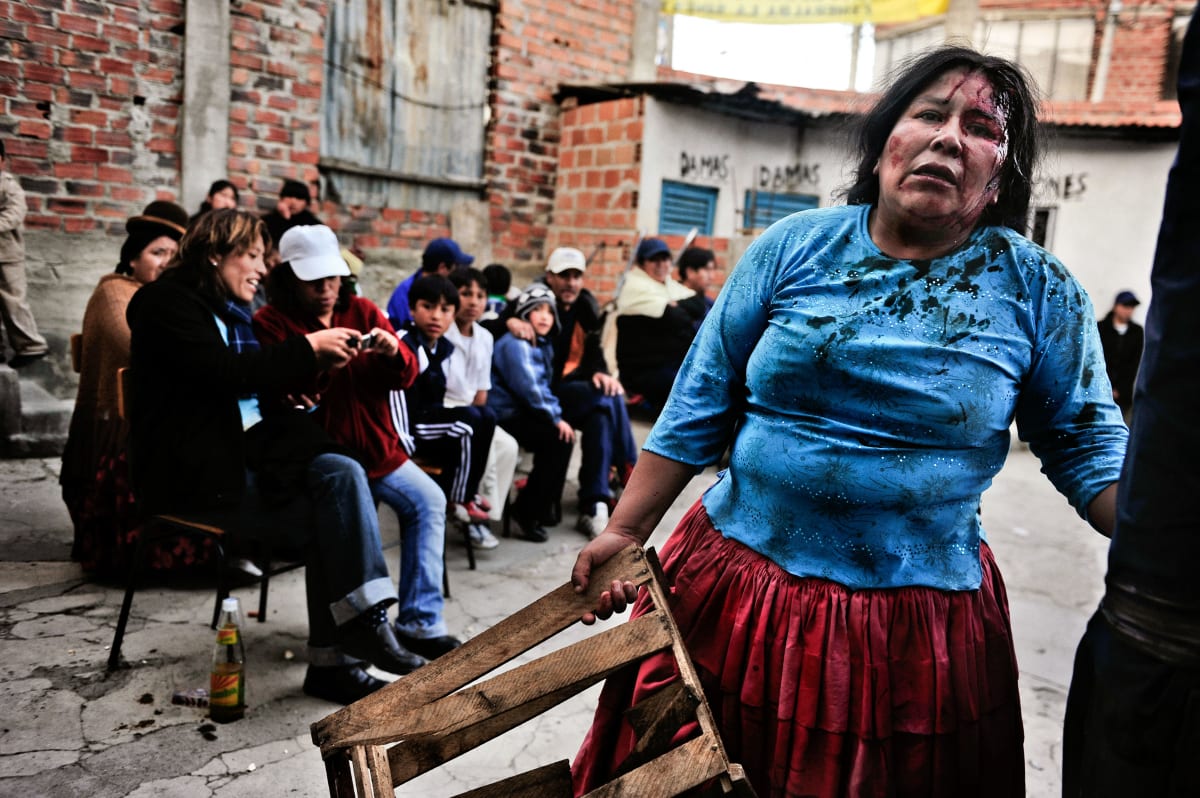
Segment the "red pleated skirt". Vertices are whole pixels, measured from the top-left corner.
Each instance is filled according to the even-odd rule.
[[[982,584],[976,591],[945,591],[924,587],[854,591],[831,581],[796,577],[738,542],[722,538],[698,501],[663,548],[664,571],[673,587],[672,610],[696,666],[731,760],[743,766],[758,796],[914,796],[1024,796],[1023,736],[1015,659],[1005,587],[987,545],[981,546]],[[593,725],[572,767],[576,796],[606,783],[636,742],[623,712],[677,678],[673,657],[662,652],[609,678],[603,690]],[[632,610],[635,617],[650,609],[645,592]],[[695,724],[680,731],[677,741],[695,735]]]

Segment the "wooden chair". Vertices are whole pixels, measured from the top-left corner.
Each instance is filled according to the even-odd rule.
[[[431,664],[312,725],[312,736],[325,760],[330,795],[334,798],[380,798],[394,795],[395,787],[513,728],[599,682],[622,667],[655,652],[671,648],[682,679],[630,710],[629,718],[640,739],[615,779],[588,794],[589,798],[674,796],[704,785],[705,795],[728,794],[751,798],[754,794],[740,766],[729,762],[696,673],[666,603],[665,585],[655,553],[631,545],[595,572],[586,595],[578,595],[568,582]],[[584,612],[596,607],[601,592],[615,579],[628,580],[648,589],[656,610],[473,685],[476,680],[575,623]],[[563,760],[463,794],[459,798],[500,798],[504,796],[572,796],[569,764]],[[671,749],[671,738],[683,724],[694,719],[699,723],[700,735]]]
[[[198,519],[178,514],[156,514],[146,520],[140,530],[131,564],[125,592],[110,652],[107,666],[110,671],[119,668],[122,642],[145,557],[153,545],[163,540],[181,537],[189,537],[212,540],[215,556],[216,578],[216,594],[211,625],[215,629],[219,618],[221,601],[230,594],[225,578],[225,557],[224,544],[229,536],[225,529]],[[304,566],[303,561],[286,561],[276,564],[272,562],[270,549],[264,545],[257,545],[251,559],[260,571],[257,622],[266,622],[270,577]],[[131,368],[125,367],[118,370],[118,414],[128,422],[131,397]]]
[[[69,347],[72,370],[76,373],[81,373],[82,357],[82,337],[81,333],[75,333],[70,336],[69,341]]]

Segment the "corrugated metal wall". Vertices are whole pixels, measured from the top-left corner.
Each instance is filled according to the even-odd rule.
[[[486,0],[334,0],[330,6],[326,51],[321,166],[343,203],[447,212],[459,200],[478,197],[482,189],[484,138],[487,115],[487,87],[495,2]]]

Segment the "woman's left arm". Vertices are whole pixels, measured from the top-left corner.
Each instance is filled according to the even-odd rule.
[[[1059,263],[1048,269],[1035,324],[1037,332],[1030,366],[1018,398],[1016,418],[1020,435],[1042,462],[1043,471],[1083,518],[1104,534],[1111,534],[1115,513],[1115,485],[1120,475],[1128,434],[1119,409],[1113,402],[1092,306],[1085,292]]]

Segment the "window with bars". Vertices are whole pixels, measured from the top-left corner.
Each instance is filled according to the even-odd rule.
[[[685,235],[696,227],[699,235],[711,236],[718,194],[718,189],[714,187],[696,185],[663,179],[660,203],[658,232],[665,235]]]

